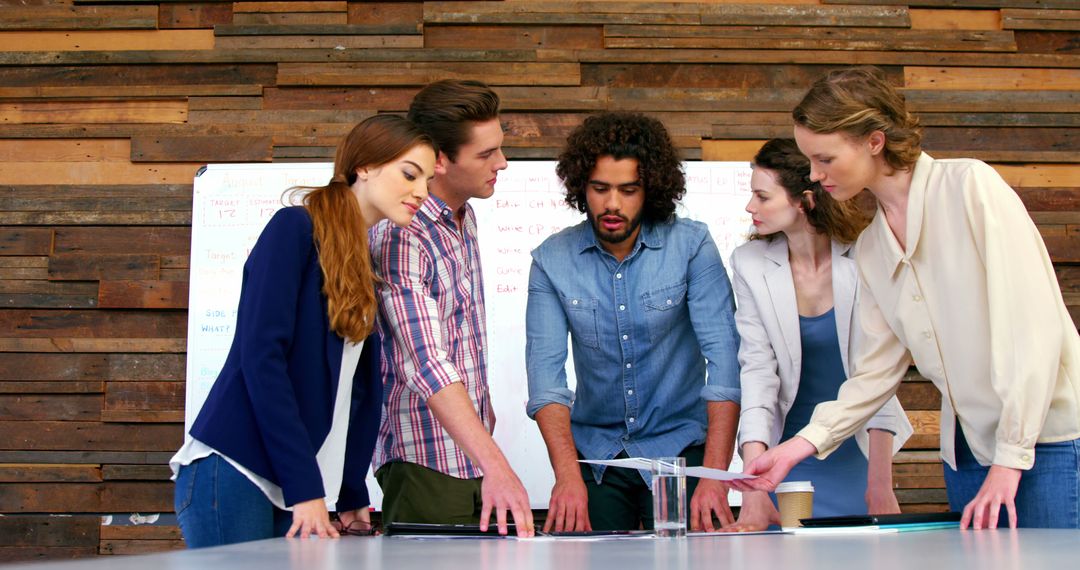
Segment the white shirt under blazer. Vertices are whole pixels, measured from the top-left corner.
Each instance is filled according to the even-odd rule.
[[[802,353],[799,314],[786,237],[781,233],[770,239],[751,240],[733,251],[731,263],[734,274],[733,286],[737,301],[736,324],[741,340],[738,356],[741,367],[742,402],[738,441],[740,449],[745,442],[759,441],[771,448],[777,445],[784,430],[784,422],[797,394],[801,375]],[[858,284],[858,268],[850,256],[851,246],[832,241],[832,284],[837,332],[845,375],[850,375],[849,354],[856,339],[850,339],[850,330],[858,330],[853,321]],[[894,395],[855,435],[862,453],[869,457],[868,429],[882,429],[894,433],[893,450],[894,455],[913,433],[913,429],[897,399]]]

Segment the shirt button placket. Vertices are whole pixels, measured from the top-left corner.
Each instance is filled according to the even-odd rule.
[[[616,324],[618,333],[621,339],[620,347],[622,352],[624,365],[624,388],[626,407],[626,416],[627,434],[631,432],[636,422],[636,405],[633,397],[634,393],[632,354],[629,334],[631,326],[626,310],[626,283],[623,270],[617,269],[613,275],[612,284],[618,306],[618,311],[616,315]]]

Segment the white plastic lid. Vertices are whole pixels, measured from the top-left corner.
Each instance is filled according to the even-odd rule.
[[[814,488],[811,481],[792,481],[790,482],[784,482],[778,485],[775,491],[777,493],[804,492],[813,492]]]

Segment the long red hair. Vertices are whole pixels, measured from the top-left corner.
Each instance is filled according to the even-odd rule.
[[[377,278],[372,268],[367,236],[367,226],[351,187],[356,182],[358,169],[376,168],[392,161],[417,145],[424,145],[435,148],[431,138],[406,119],[396,115],[383,114],[370,117],[356,125],[337,147],[333,177],[327,185],[319,187],[299,187],[304,193],[302,202],[312,217],[315,239],[324,280],[323,291],[328,300],[328,313],[331,329],[344,338],[356,341],[366,338],[373,329],[377,313],[377,299],[375,293]]]

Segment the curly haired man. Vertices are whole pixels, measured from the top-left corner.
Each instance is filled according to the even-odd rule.
[[[578,459],[685,456],[689,465],[726,468],[732,456],[740,400],[738,345],[731,285],[716,246],[704,224],[675,216],[676,204],[685,192],[685,179],[677,151],[661,122],[639,114],[615,112],[591,116],[571,134],[555,170],[566,188],[566,202],[586,215],[586,221],[551,236],[533,251],[528,294],[526,359],[529,389],[528,413],[540,426],[556,477],[544,531],[628,530],[653,527],[649,474],[577,463]],[[715,516],[723,525],[733,522],[724,487],[718,481],[689,479],[691,528],[713,530]],[[569,333],[577,379],[574,391],[568,388],[565,370]]]

